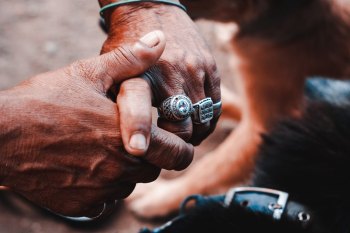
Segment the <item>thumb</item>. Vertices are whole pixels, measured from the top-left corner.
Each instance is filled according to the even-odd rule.
[[[133,44],[130,45],[126,44],[120,46],[114,50],[108,53],[106,53],[98,57],[88,59],[78,62],[78,64],[72,67],[79,70],[83,69],[82,74],[86,77],[103,84],[104,91],[108,91],[112,85],[118,84],[125,80],[139,75],[145,72],[156,64],[165,49],[166,42],[164,33],[157,30],[147,34]]]

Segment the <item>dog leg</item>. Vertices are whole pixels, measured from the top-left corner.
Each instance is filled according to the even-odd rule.
[[[183,199],[192,194],[206,194],[204,195],[224,193],[233,186],[241,184],[250,180],[254,167],[254,157],[261,139],[259,135],[260,130],[247,121],[241,123],[216,150],[210,153],[200,160],[181,177],[171,180],[159,180],[153,183],[138,185],[135,191],[127,200],[130,204],[129,207],[138,217],[147,218],[163,217],[178,209]]]

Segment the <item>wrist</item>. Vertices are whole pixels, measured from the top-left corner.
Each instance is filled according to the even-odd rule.
[[[152,21],[151,17],[160,17],[167,14],[173,14],[179,11],[187,16],[186,12],[178,6],[170,4],[154,1],[144,1],[140,2],[136,2],[128,3],[121,5],[109,8],[103,11],[103,16],[106,22],[106,25],[109,30],[119,26],[126,25],[131,23],[136,24],[142,22],[151,23],[150,20]],[[121,2],[125,0],[100,0],[100,6],[103,7],[113,3]],[[180,2],[177,0],[167,0],[176,3]]]
[[[99,0],[99,3],[101,8],[109,4],[111,4],[117,2],[126,1],[124,0]],[[168,0],[176,3],[180,3],[179,0]]]

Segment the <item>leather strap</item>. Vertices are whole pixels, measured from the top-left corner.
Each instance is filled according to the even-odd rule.
[[[210,202],[214,201],[222,204],[226,208],[231,208],[239,206],[251,210],[256,213],[262,213],[270,216],[278,221],[281,219],[289,219],[293,221],[299,221],[302,227],[309,228],[309,227],[317,232],[322,232],[322,222],[317,216],[315,212],[305,205],[294,201],[288,200],[289,194],[281,191],[263,188],[249,187],[242,187],[240,188],[232,188],[226,195],[222,195],[206,197],[199,195],[192,195],[185,199],[181,206],[181,215],[173,220],[160,227],[153,230],[144,229],[139,233],[160,233],[167,229],[175,225],[181,225],[186,219],[187,215],[184,210],[188,202],[192,200],[196,200],[196,206],[205,206]]]
[[[278,220],[283,217],[287,218],[291,220],[300,221],[302,225],[306,227],[314,223],[317,218],[314,212],[308,207],[300,203],[294,201],[288,200],[289,194],[281,191],[263,188],[249,187],[243,187],[241,188],[234,188],[229,191],[226,196],[224,203],[225,207],[229,208],[233,203],[238,204],[244,208],[246,208],[256,212],[264,213],[271,216],[275,219]]]

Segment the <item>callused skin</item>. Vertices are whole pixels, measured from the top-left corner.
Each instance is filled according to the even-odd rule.
[[[134,40],[153,30],[160,30],[164,32],[167,40],[167,46],[161,58],[156,64],[141,77],[148,82],[151,90],[153,106],[158,107],[162,101],[171,96],[178,94],[184,94],[189,96],[193,103],[195,103],[207,97],[211,97],[215,103],[221,99],[220,92],[220,79],[216,64],[204,39],[193,22],[186,13],[186,12],[179,7],[168,4],[153,2],[137,2],[111,8],[104,11],[104,17],[109,31],[108,38],[104,44],[101,52],[106,53],[116,48],[122,43]],[[199,144],[214,130],[222,110],[217,110],[214,114],[214,120],[205,124],[197,125],[193,125],[191,119],[180,122],[170,122],[162,119],[158,119],[158,126],[168,131],[176,134],[186,141],[195,145]],[[127,143],[133,131],[141,131],[143,134],[148,135],[148,131],[141,126],[146,124],[139,118],[135,115],[135,120],[140,122],[139,127],[134,127],[128,124],[121,124],[125,129],[122,134],[124,143],[128,149]],[[99,0],[101,7],[117,1],[105,0]]]
[[[0,186],[9,187],[28,199],[57,213],[68,216],[82,216],[95,217],[100,213],[105,202],[127,197],[133,190],[136,183],[153,181],[159,176],[160,168],[180,170],[186,168],[193,159],[193,147],[178,137],[155,126],[151,126],[150,147],[145,153],[137,157],[130,155],[125,151],[121,137],[118,105],[108,98],[106,93],[112,85],[116,85],[129,78],[143,73],[157,62],[165,47],[165,38],[161,32],[156,32],[157,40],[153,47],[141,40],[131,45],[125,44],[113,51],[102,56],[76,62],[65,68],[36,76],[9,90],[0,92],[0,142]]]

